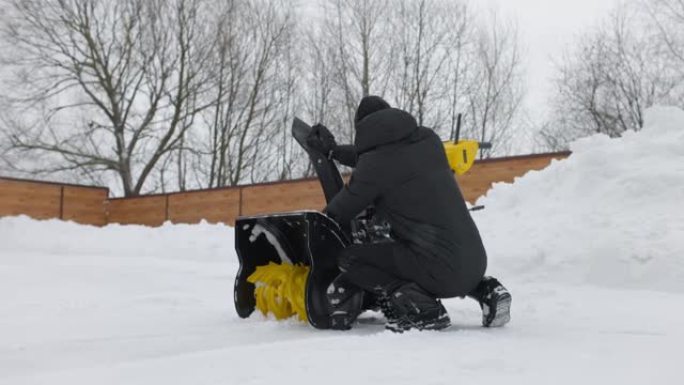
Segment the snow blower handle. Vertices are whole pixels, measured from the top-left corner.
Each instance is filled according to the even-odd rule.
[[[313,125],[311,131],[307,137],[306,140],[307,145],[313,149],[325,155],[328,159],[332,159],[332,154],[337,146],[337,144],[334,136],[327,127],[320,123]]]

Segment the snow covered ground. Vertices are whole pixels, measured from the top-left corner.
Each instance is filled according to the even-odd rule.
[[[232,286],[237,267],[231,227],[216,225],[167,225],[156,229],[134,226],[91,227],[55,221],[35,221],[24,217],[0,219],[0,384],[413,384],[613,384],[677,383],[684,333],[684,111],[660,109],[650,111],[646,130],[614,140],[599,136],[576,142],[573,156],[542,171],[530,173],[511,185],[499,184],[481,201],[487,209],[474,213],[490,254],[490,272],[501,278],[514,295],[512,322],[502,329],[481,329],[479,308],[473,301],[456,299],[445,301],[454,325],[443,332],[414,332],[398,335],[383,330],[381,316],[371,313],[351,332],[318,331],[295,321],[278,322],[255,315],[246,320],[237,318],[232,304]]]

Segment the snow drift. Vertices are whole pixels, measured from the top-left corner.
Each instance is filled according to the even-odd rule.
[[[628,132],[621,138],[612,139],[604,135],[596,135],[579,140],[571,145],[572,155],[565,160],[555,161],[545,169],[528,173],[511,184],[498,183],[476,203],[486,205],[486,210],[474,214],[490,256],[490,272],[527,277],[534,280],[542,278],[613,286],[673,290],[684,290],[684,112],[677,108],[653,108],[647,112],[644,129],[639,132]]]

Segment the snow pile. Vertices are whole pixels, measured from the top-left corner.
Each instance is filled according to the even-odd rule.
[[[522,276],[534,281],[539,278],[625,287],[684,291],[684,112],[676,108],[659,107],[647,111],[645,128],[638,133],[628,132],[622,138],[612,139],[604,135],[597,135],[582,139],[571,145],[572,155],[567,159],[554,162],[544,170],[530,172],[510,184],[497,184],[477,203],[486,205],[486,210],[474,214],[490,256],[490,272],[504,277]]]
[[[157,228],[142,226],[109,225],[105,228],[79,225],[75,223],[56,220],[36,221],[24,216],[10,218],[0,218],[0,250],[4,253],[16,253],[44,255],[46,253],[73,257],[95,255],[116,258],[162,258],[166,260],[180,259],[225,260],[233,261],[234,252],[234,235],[233,228],[225,225],[211,225],[204,223],[197,225],[175,225],[167,223]]]
[[[100,228],[53,220],[37,221],[24,217],[0,218],[0,376],[0,384],[18,384],[21,377],[101,365],[107,367],[123,363],[208,350],[223,346],[229,335],[249,332],[232,330],[231,319],[236,318],[232,301],[232,287],[237,265],[235,256],[233,228],[220,225],[165,225],[159,228],[112,225]],[[38,378],[29,383],[73,383],[62,379],[49,380]],[[102,383],[102,379],[91,379],[81,383]]]

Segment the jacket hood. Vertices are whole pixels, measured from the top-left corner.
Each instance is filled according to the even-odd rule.
[[[378,111],[368,115],[363,119],[357,122],[355,126],[356,130],[355,146],[359,155],[380,146],[397,142],[410,136],[418,129],[417,123],[415,119],[412,115],[405,111],[393,108]]]
[[[363,119],[367,116],[378,111],[391,108],[391,107],[385,100],[378,96],[371,95],[369,96],[365,96],[360,102],[355,115],[355,123]]]

